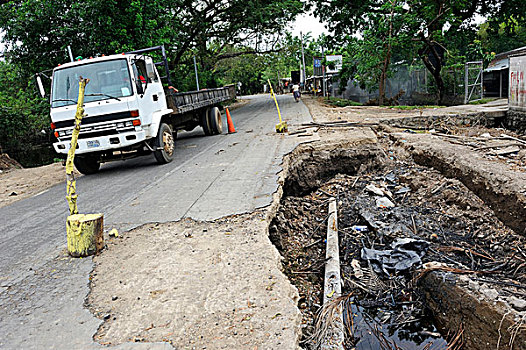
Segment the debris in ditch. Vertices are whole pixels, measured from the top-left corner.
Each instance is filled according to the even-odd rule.
[[[298,187],[298,198],[291,193],[283,199],[271,233],[271,238],[282,243],[280,251],[284,257],[284,271],[298,288],[304,317],[302,323],[303,336],[301,345],[308,349],[314,349],[312,335],[318,332],[314,323],[314,316],[320,307],[322,275],[320,264],[323,260],[323,240],[320,228],[324,228],[326,196],[337,196],[340,208],[339,213],[340,251],[342,261],[343,294],[353,296],[344,302],[345,326],[352,329],[346,340],[346,349],[382,348],[378,343],[386,344],[382,339],[387,340],[391,348],[418,349],[440,348],[461,349],[463,342],[463,329],[455,329],[449,334],[446,329],[434,325],[425,300],[418,290],[417,282],[430,271],[443,271],[445,276],[461,276],[467,288],[476,287],[478,291],[493,290],[480,297],[492,302],[497,292],[499,302],[526,299],[526,252],[524,239],[502,224],[488,206],[457,179],[444,177],[437,171],[417,165],[397,149],[395,143],[384,138],[385,154],[394,160],[375,173],[362,172],[351,175],[337,175],[306,195],[303,189]],[[484,138],[459,135],[448,139],[468,145],[473,148],[490,146],[497,141],[502,145],[496,148],[503,150],[503,137]],[[386,250],[392,253],[400,240],[407,242],[423,242],[422,251],[407,249],[403,244],[397,249],[413,253],[395,255],[384,255]],[[378,210],[376,199],[384,197],[393,203],[392,207]],[[369,249],[376,254],[376,260],[362,257],[362,248]],[[397,260],[388,260],[395,257],[402,259],[404,269],[396,270]],[[384,191],[391,192],[395,198],[389,198]],[[383,259],[387,256],[387,268],[383,264]],[[483,151],[489,155],[493,147]],[[517,165],[524,161],[517,156]],[[363,344],[375,344],[371,348]]]
[[[384,196],[384,192],[379,188],[372,184],[370,184],[366,186],[365,189],[370,192],[379,196]]]
[[[500,156],[507,155],[514,153],[518,153],[520,150],[520,148],[516,146],[509,146],[502,149],[494,151],[493,153],[496,155]]]
[[[361,279],[362,278],[364,274],[360,265],[359,261],[355,259],[352,259],[351,264],[352,268],[354,273],[353,274],[357,279]]]
[[[392,202],[386,197],[381,197],[376,199],[376,206],[380,208],[391,208],[395,207],[395,204]]]
[[[408,187],[403,187],[399,189],[394,193],[397,195],[405,194],[411,191],[412,190]]]
[[[393,273],[399,273],[404,272],[414,267],[419,267],[422,263],[421,259],[424,255],[429,245],[429,243],[425,241],[408,238],[398,238],[393,242],[392,247],[394,249],[382,250],[370,249],[363,247],[361,251],[361,258],[368,261],[377,273],[383,273],[387,276]]]

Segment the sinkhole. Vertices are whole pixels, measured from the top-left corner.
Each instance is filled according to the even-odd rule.
[[[269,230],[270,238],[283,257],[283,271],[299,291],[298,306],[302,313],[302,335],[300,346],[305,349],[318,349],[325,325],[316,321],[323,304],[323,282],[328,211],[328,200],[335,197],[338,205],[338,229],[342,286],[341,304],[343,308],[345,349],[483,349],[500,344],[512,344],[518,349],[525,345],[525,334],[521,321],[526,317],[512,301],[524,299],[521,288],[526,281],[524,259],[513,260],[522,252],[525,238],[516,232],[484,201],[486,197],[472,191],[464,184],[467,174],[452,176],[442,169],[435,169],[422,159],[417,163],[408,151],[395,141],[386,138],[376,143],[331,143],[302,145],[289,155],[284,164],[283,196]]]

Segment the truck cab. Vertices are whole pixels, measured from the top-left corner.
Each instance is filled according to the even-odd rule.
[[[83,120],[76,153],[82,161],[82,154],[91,154],[92,158],[97,154],[101,156],[117,149],[132,149],[146,140],[156,136],[159,125],[153,125],[155,114],[170,114],[172,110],[168,109],[163,87],[158,73],[150,57],[132,54],[121,54],[80,60],[59,66],[53,70],[51,95],[51,106],[50,113],[57,141],[53,145],[57,153],[67,154],[70,146],[71,135],[74,127],[74,119],[79,86],[78,82],[80,77],[91,79],[86,86],[84,104],[85,116]]]

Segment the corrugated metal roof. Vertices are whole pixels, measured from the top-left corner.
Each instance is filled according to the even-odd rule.
[[[496,59],[508,58],[511,55],[515,55],[519,54],[526,53],[526,45],[525,47],[521,47],[516,49],[501,53],[499,53],[495,56],[495,60]]]
[[[495,71],[503,70],[509,68],[509,58],[505,57],[507,58],[497,59],[499,60],[494,60],[489,64],[487,69],[484,70],[484,72],[488,72]]]

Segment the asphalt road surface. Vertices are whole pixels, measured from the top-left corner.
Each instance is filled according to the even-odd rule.
[[[211,220],[227,215],[248,212],[269,205],[277,186],[276,181],[283,155],[293,149],[302,138],[275,133],[277,115],[274,103],[268,95],[250,96],[250,103],[232,112],[238,133],[205,137],[200,127],[189,133],[181,133],[177,140],[175,161],[165,165],[156,165],[153,155],[125,161],[104,164],[98,174],[79,178],[77,182],[78,208],[81,213],[104,213],[105,229],[117,228],[120,232],[146,223],[175,221],[188,217],[198,220]],[[82,306],[89,291],[88,285],[92,262],[91,258],[77,259],[69,258],[66,252],[65,222],[68,214],[65,196],[65,186],[61,184],[31,198],[19,201],[0,209],[0,349],[72,349],[101,348],[91,339],[101,322]],[[303,103],[295,103],[291,94],[278,97],[281,110],[289,125],[311,121],[311,116]],[[127,343],[115,348],[170,348],[165,344],[145,344]]]

